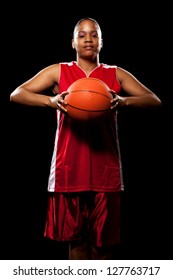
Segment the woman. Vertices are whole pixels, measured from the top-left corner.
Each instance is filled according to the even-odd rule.
[[[103,45],[102,33],[99,25],[96,20],[89,18],[82,18],[75,26],[72,41],[72,46],[76,51],[76,61],[51,65],[43,69],[33,77],[19,86],[11,93],[10,100],[19,103],[30,106],[50,107],[56,110],[57,114],[57,127],[53,154],[50,169],[50,173],[48,183],[48,206],[44,236],[58,241],[69,241],[69,259],[111,259],[111,246],[120,243],[120,193],[124,189],[119,145],[117,131],[117,113],[120,108],[133,107],[140,108],[157,107],[161,107],[161,101],[153,92],[140,82],[129,72],[115,65],[109,65],[99,62],[99,55]],[[85,77],[93,77],[104,81],[109,87],[113,96],[111,103],[111,113],[109,117],[95,124],[83,124],[73,121],[68,115],[64,98],[68,94],[67,89],[74,81]],[[50,96],[46,95],[47,89],[51,88],[56,96]],[[122,89],[126,96],[121,96]]]

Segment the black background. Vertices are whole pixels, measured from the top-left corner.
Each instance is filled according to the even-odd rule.
[[[71,34],[77,21],[86,16],[94,17],[100,24],[103,34],[103,48],[100,54],[100,62],[120,66],[134,74],[139,80],[156,93],[163,103],[162,109],[142,112],[138,110],[132,110],[119,114],[119,133],[125,184],[125,191],[123,195],[122,216],[122,243],[114,255],[114,259],[172,259],[173,244],[172,237],[172,199],[171,195],[172,187],[172,103],[171,71],[169,65],[171,61],[171,26],[170,9],[164,2],[164,6],[156,6],[151,8],[149,4],[129,5],[123,3],[121,7],[116,6],[114,13],[110,14],[111,7],[101,13],[94,13],[92,7],[86,12],[85,3],[81,3],[82,11],[77,16],[71,12],[69,16],[62,10],[47,4],[36,9],[34,5],[25,2],[25,6],[16,6],[4,7],[4,18],[1,24],[2,29],[1,54],[2,61],[1,68],[1,125],[2,131],[1,138],[2,142],[1,147],[1,227],[1,242],[0,259],[66,259],[68,255],[68,249],[67,244],[60,244],[43,238],[44,223],[47,198],[47,182],[56,126],[55,112],[47,108],[32,108],[10,103],[9,98],[11,92],[20,84],[31,77],[44,67],[54,63],[75,60],[75,53],[71,46]]]

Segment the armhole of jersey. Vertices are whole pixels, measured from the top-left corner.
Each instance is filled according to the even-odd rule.
[[[58,84],[60,84],[61,75],[61,71],[62,63],[59,63],[59,77]]]
[[[120,92],[121,88],[121,85],[119,80],[117,76],[117,70],[118,66],[115,66],[115,75],[117,83],[119,86],[119,88],[117,92]]]

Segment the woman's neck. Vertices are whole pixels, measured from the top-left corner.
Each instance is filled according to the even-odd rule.
[[[94,69],[100,65],[99,61],[98,60],[94,61],[87,60],[81,59],[77,59],[76,63],[77,63],[78,66],[84,70],[84,72],[86,72],[88,74]]]

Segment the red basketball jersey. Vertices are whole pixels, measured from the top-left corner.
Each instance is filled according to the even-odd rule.
[[[68,116],[57,110],[57,127],[53,154],[52,158],[48,183],[48,191],[53,192],[77,192],[86,191],[109,192],[115,192],[123,189],[123,184],[119,144],[117,132],[117,114],[112,112],[111,116],[104,119],[96,124],[79,123],[74,121]],[[113,90],[117,93],[120,91],[121,87],[116,77],[116,66],[110,66],[105,64],[101,64],[97,67],[88,75],[78,66],[76,62],[72,62],[68,63],[60,63],[60,72],[59,87],[60,93],[67,90],[72,83],[78,79],[86,77],[91,77],[99,79],[105,82],[109,88]]]

